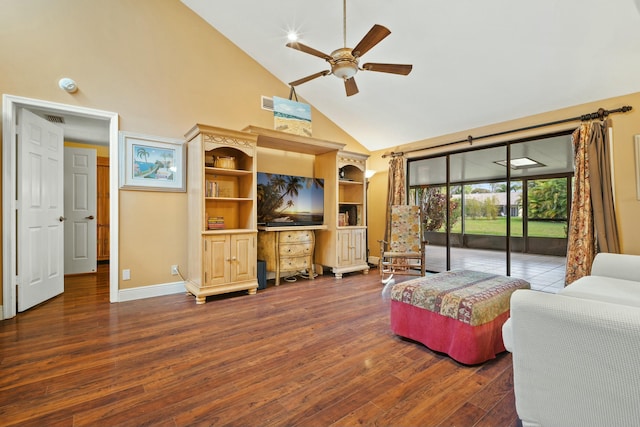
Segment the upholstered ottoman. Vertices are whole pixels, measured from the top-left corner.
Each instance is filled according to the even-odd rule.
[[[510,296],[517,289],[530,289],[529,283],[521,279],[481,272],[466,270],[452,270],[452,271],[426,276],[396,284],[391,288],[391,329],[397,335],[417,341],[436,351],[445,353],[458,362],[466,364],[477,364],[493,358],[505,350],[502,338],[502,326],[509,316]]]

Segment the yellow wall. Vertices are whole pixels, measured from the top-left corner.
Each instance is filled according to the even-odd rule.
[[[635,164],[634,135],[640,134],[640,93],[607,99],[489,126],[462,131],[449,135],[425,140],[388,150],[373,152],[369,160],[369,168],[378,171],[372,178],[368,192],[370,206],[381,206],[386,204],[388,171],[388,158],[381,158],[386,151],[400,152],[428,148],[417,152],[409,153],[405,157],[420,157],[455,149],[467,147],[467,143],[451,146],[444,149],[427,149],[440,144],[466,139],[468,135],[480,136],[578,116],[596,111],[600,108],[614,109],[627,105],[634,107],[631,112],[614,114],[609,117],[613,127],[613,151],[616,209],[623,253],[640,255],[640,229],[637,225],[637,218],[640,218],[640,203],[637,199],[636,186],[636,168],[640,166]],[[379,209],[372,209],[369,213],[369,247],[372,255],[378,255],[379,247],[377,240],[383,238],[385,222],[384,211]],[[475,147],[493,143],[568,129],[574,129],[579,126],[579,121],[570,123],[473,142]]]
[[[0,93],[116,112],[120,118],[120,130],[180,139],[195,123],[199,123],[240,130],[249,125],[273,129],[273,113],[260,108],[260,95],[288,97],[290,87],[278,80],[177,0],[111,0],[105,1],[51,0],[0,0]],[[131,269],[131,281],[119,281],[122,289],[176,281],[170,274],[170,265],[178,264],[185,273],[186,259],[185,225],[188,219],[186,193],[166,193],[135,191],[119,191],[120,213],[120,269]],[[312,107],[313,137],[347,144],[346,149],[367,153],[366,149]],[[69,94],[59,89],[56,82],[63,77],[73,78],[80,88],[76,94]]]
[[[273,149],[259,147],[257,157],[257,171],[260,172],[284,174],[313,177],[315,156],[307,154],[291,152],[285,152]]]

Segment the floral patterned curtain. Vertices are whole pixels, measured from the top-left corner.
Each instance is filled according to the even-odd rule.
[[[388,196],[386,210],[386,217],[385,240],[390,241],[391,207],[393,205],[402,205],[406,204],[405,172],[404,157],[402,156],[393,156],[389,162],[388,183]]]
[[[591,200],[591,189],[589,175],[589,167],[588,144],[591,134],[591,124],[583,123],[572,135],[572,142],[574,150],[574,186],[572,199],[570,219],[568,227],[568,245],[567,250],[565,284],[567,285],[580,278],[589,274],[595,253],[595,243],[593,219]]]
[[[607,125],[603,123],[583,123],[572,135],[574,151],[574,187],[568,231],[567,263],[565,281],[566,286],[590,273],[593,260],[597,251],[619,253],[619,241],[613,199],[611,179],[610,157],[607,138]]]

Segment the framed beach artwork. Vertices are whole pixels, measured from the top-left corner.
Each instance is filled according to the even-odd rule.
[[[312,136],[311,115],[311,110],[310,105],[275,96],[273,97],[274,119],[274,129],[280,131],[310,137]]]
[[[120,132],[119,145],[120,169],[120,188],[128,190],[163,191],[182,192],[186,191],[186,168],[185,143],[181,140],[124,132]]]

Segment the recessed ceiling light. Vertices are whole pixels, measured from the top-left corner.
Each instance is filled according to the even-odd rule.
[[[527,157],[523,157],[521,158],[510,159],[510,167],[513,169],[520,169],[540,167],[546,166],[539,162],[534,160]],[[506,159],[501,161],[495,161],[494,163],[501,165],[506,167]]]
[[[297,41],[299,36],[298,35],[296,31],[292,30],[287,33],[287,38],[290,42],[294,42]]]

